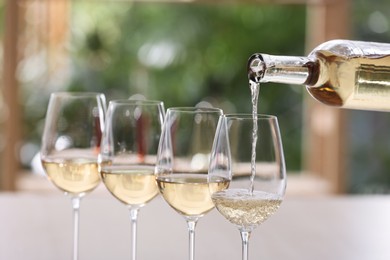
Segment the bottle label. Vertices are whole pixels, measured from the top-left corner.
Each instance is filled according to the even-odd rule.
[[[371,99],[369,100],[380,99],[390,99],[390,67],[386,66],[377,66],[370,64],[364,64],[357,70],[356,79],[357,79],[356,86],[357,86],[354,97],[358,99],[364,100]]]

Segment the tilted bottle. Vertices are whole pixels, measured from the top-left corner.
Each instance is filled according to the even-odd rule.
[[[343,40],[331,40],[320,45],[313,50],[307,57],[279,56],[264,54],[253,54],[248,61],[248,74],[249,80],[253,83],[270,82],[305,85],[312,97],[327,105],[345,108],[382,111],[390,111],[390,44],[382,43],[367,42]]]

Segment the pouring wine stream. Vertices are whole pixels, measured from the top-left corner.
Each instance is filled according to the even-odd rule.
[[[251,163],[251,174],[249,191],[251,195],[253,195],[254,185],[254,178],[256,174],[256,146],[258,135],[258,125],[257,120],[258,104],[258,98],[260,87],[260,80],[264,74],[265,68],[264,63],[259,56],[253,55],[249,60],[248,68],[248,72],[249,84],[251,92],[252,110],[253,125],[252,136],[252,140]]]

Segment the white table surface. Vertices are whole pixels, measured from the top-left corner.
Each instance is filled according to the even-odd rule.
[[[286,198],[278,212],[266,222],[252,233],[250,244],[250,260],[257,260],[390,260],[390,196],[295,197],[291,196]],[[52,260],[71,259],[72,243],[72,213],[70,200],[59,192],[48,192],[0,193],[0,260]],[[80,260],[130,259],[130,222],[127,208],[101,188],[82,199],[80,221]],[[159,196],[140,211],[138,226],[138,254],[139,260],[165,259],[174,260],[188,259],[188,235],[184,219],[167,205]],[[196,230],[196,260],[241,260],[241,242],[238,230],[214,210],[199,221]]]

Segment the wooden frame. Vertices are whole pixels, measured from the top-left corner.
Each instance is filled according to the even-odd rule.
[[[331,188],[333,193],[344,193],[346,188],[346,152],[347,143],[345,142],[346,115],[349,111],[328,107],[319,103],[308,96],[306,97],[305,122],[306,123],[303,140],[306,140],[304,158],[304,168],[311,173],[315,174],[327,180]],[[351,9],[349,0],[341,0],[337,1],[328,1],[317,4],[308,5],[307,18],[307,36],[306,48],[309,51],[322,42],[332,39],[343,38],[347,38],[350,33],[350,11]]]
[[[17,147],[20,139],[21,117],[19,98],[19,90],[18,83],[16,79],[16,73],[18,58],[17,48],[19,27],[19,15],[18,0],[6,0],[5,26],[4,47],[3,79],[2,96],[3,94],[4,106],[3,113],[5,113],[6,121],[1,125],[3,126],[2,133],[4,137],[4,147],[0,154],[1,158],[0,163],[1,167],[0,176],[0,190],[16,190],[17,173],[19,172],[19,162],[16,153]]]

